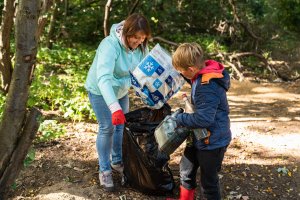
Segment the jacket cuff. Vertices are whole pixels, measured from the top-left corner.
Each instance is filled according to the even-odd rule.
[[[122,109],[119,103],[117,102],[115,102],[113,103],[108,106],[111,112],[112,113],[113,113],[119,110],[123,110]]]
[[[176,120],[177,126],[183,126],[182,121],[182,115],[184,114],[180,113],[176,116]]]

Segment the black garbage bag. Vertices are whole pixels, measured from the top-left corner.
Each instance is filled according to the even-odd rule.
[[[175,185],[172,173],[168,165],[169,156],[166,154],[159,151],[154,135],[154,131],[157,126],[165,117],[171,113],[171,109],[169,105],[165,104],[164,107],[158,110],[152,110],[148,108],[142,108],[126,114],[126,118],[127,122],[125,127],[123,139],[123,152],[124,172],[128,184],[132,187],[146,194],[155,195],[166,195],[171,193]]]

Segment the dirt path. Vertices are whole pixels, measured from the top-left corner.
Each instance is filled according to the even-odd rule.
[[[290,199],[300,199],[300,117],[300,82],[294,83],[259,84],[247,82],[240,83],[233,81],[232,87],[228,95],[231,108],[231,115],[233,139],[225,157],[223,169],[220,175],[222,191],[224,199]],[[68,131],[67,137],[59,140],[43,144],[36,145],[36,158],[33,164],[23,170],[16,182],[17,188],[11,192],[11,199],[62,200],[105,199],[118,199],[137,200],[142,199],[146,200],[165,199],[164,197],[147,196],[128,187],[124,188],[117,183],[119,189],[116,193],[107,194],[98,186],[97,159],[94,142],[96,137],[95,133],[97,129],[96,124],[88,123],[77,123],[73,124],[66,124]],[[173,171],[175,180],[178,185],[178,165],[184,144],[171,156],[170,166]],[[181,105],[180,93],[169,102],[174,110]],[[178,188],[175,188],[175,197],[178,193]],[[182,91],[188,91],[187,87]]]

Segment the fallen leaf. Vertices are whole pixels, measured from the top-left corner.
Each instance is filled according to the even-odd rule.
[[[120,198],[118,199],[123,200],[127,200],[126,195],[122,195],[118,197]]]
[[[233,195],[238,193],[235,191],[230,191],[230,193],[228,194]]]
[[[82,172],[86,170],[85,169],[77,168],[79,167],[74,167],[73,169],[77,171],[78,171]]]
[[[284,166],[285,167],[279,167],[277,170],[278,173],[281,173],[285,175],[288,174],[289,170]]]

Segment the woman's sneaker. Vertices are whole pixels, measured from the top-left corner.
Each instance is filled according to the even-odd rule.
[[[111,168],[116,171],[120,173],[121,174],[123,174],[124,168],[123,164],[111,164]]]
[[[122,185],[124,186],[126,182],[125,176],[124,173],[124,165],[122,164],[111,164],[111,168],[116,171],[121,175],[121,185]]]
[[[99,175],[100,185],[103,186],[106,191],[110,192],[114,191],[114,186],[113,182],[112,173],[109,171],[103,171],[105,172],[100,172]]]

